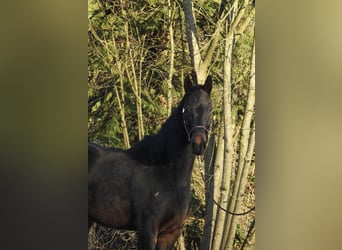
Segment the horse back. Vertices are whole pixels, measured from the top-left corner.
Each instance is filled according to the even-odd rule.
[[[112,227],[119,229],[124,228],[133,228],[132,222],[134,218],[131,215],[131,203],[129,198],[130,192],[130,180],[132,169],[132,164],[130,159],[124,151],[120,150],[105,148],[99,145],[90,142],[88,145],[88,212],[91,219],[105,226]]]
[[[88,143],[88,173],[89,173],[96,162],[99,158],[101,154],[101,147],[98,145],[94,143]]]

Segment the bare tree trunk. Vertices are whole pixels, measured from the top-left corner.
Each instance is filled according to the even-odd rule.
[[[253,18],[254,18],[255,12],[255,8],[253,8],[248,15],[248,16],[240,26],[239,28],[235,33],[235,41],[239,40],[239,39],[250,23]]]
[[[220,195],[220,188],[222,181],[222,177],[224,158],[224,126],[223,122],[220,122],[219,135],[218,134],[217,145],[217,151],[215,160],[214,171],[214,183],[213,198],[215,201],[219,201]],[[211,239],[213,236],[214,231],[215,227],[215,224],[217,216],[218,209],[219,209],[215,203],[213,206],[212,230]]]
[[[130,79],[131,86],[136,99],[136,107],[137,115],[138,133],[138,137],[141,141],[144,136],[144,132],[143,117],[142,110],[141,91],[141,84],[140,80],[138,83],[138,79],[136,75],[133,55],[132,54],[131,49],[129,49],[130,62],[131,66],[131,72],[133,76]],[[127,75],[131,73],[127,71]]]
[[[126,149],[130,148],[129,138],[127,128],[125,114],[125,110],[123,100],[120,96],[119,92],[118,91],[116,86],[115,89],[115,90],[117,98],[120,114],[121,120],[121,126],[123,134],[124,144],[124,148]],[[122,93],[122,88],[121,91]]]
[[[229,207],[229,211],[237,212],[241,203],[240,200],[243,193],[245,184],[247,180],[248,169],[246,171],[246,160],[248,160],[247,155],[247,149],[253,148],[250,150],[254,149],[254,145],[250,145],[255,139],[249,137],[254,135],[254,127],[251,128],[251,124],[252,118],[254,114],[255,96],[255,42],[253,46],[251,69],[251,74],[248,95],[247,103],[245,109],[243,124],[241,130],[241,135],[239,153],[239,161],[238,170],[236,178],[234,185],[233,193]],[[226,232],[222,241],[225,242],[225,249],[232,249],[234,239],[236,230],[236,216],[228,215],[226,226]],[[252,132],[251,134],[251,129],[253,130]]]
[[[222,12],[220,17],[216,24],[215,30],[211,37],[211,38],[207,45],[202,46],[207,48],[204,54],[204,60],[201,56],[201,51],[199,47],[199,41],[197,32],[196,27],[195,17],[193,11],[192,0],[184,0],[183,3],[184,12],[185,16],[186,30],[188,41],[192,66],[194,69],[196,71],[199,83],[204,83],[207,75],[208,68],[211,62],[220,37],[220,34],[224,25],[225,20],[232,10],[232,9],[226,13]],[[224,2],[225,3],[221,3],[225,5],[228,3]],[[222,6],[223,10],[226,6]]]
[[[168,6],[169,12],[168,10],[169,18],[169,32],[170,48],[170,52],[169,50],[170,56],[170,65],[168,81],[167,86],[168,86],[167,91],[167,96],[168,104],[167,111],[168,117],[171,113],[172,107],[172,80],[174,68],[174,41],[173,22],[173,18],[174,4],[172,0],[169,0],[168,1]]]
[[[136,57],[135,59],[132,53],[132,49],[130,44],[129,29],[128,23],[126,22],[124,26],[126,38],[126,59],[124,64],[127,76],[133,92],[135,96],[135,100],[137,116],[138,132],[138,139],[141,140],[144,136],[143,114],[142,113],[141,90],[141,67],[143,59],[143,51],[140,51],[139,79],[138,77],[137,79],[135,63]],[[126,15],[125,8],[122,8],[122,12],[125,17]]]
[[[184,237],[183,234],[181,234],[177,241],[179,248],[179,250],[186,250],[184,241]]]
[[[122,67],[122,65],[118,52],[117,46],[116,44],[114,35],[112,35],[113,47],[113,56],[115,57],[116,61],[117,62],[113,65],[116,67],[116,71],[118,72],[120,84],[120,94],[117,87],[115,85],[115,91],[118,103],[120,113],[121,121],[121,125],[123,136],[124,144],[124,148],[127,149],[130,147],[129,137],[127,128],[125,110],[124,85],[124,81],[123,77],[124,71]]]
[[[245,16],[249,1],[247,0],[238,1],[240,0],[223,1],[220,11],[220,16],[215,26],[215,30],[207,44],[203,46],[204,51],[200,50],[199,44],[199,40],[196,29],[195,17],[191,0],[183,0],[183,5],[185,17],[186,33],[190,51],[191,63],[198,76],[199,83],[203,82],[206,78],[207,72],[222,32],[223,25],[226,25],[224,71],[223,107],[224,111],[223,117],[224,121],[222,128],[224,135],[223,140],[219,135],[215,160],[213,180],[214,186],[211,181],[208,186],[210,193],[223,209],[231,211],[235,210],[235,198],[230,199],[231,191],[230,189],[233,172],[236,166],[236,162],[239,162],[237,175],[233,178],[238,182],[234,185],[241,185],[240,178],[244,176],[242,169],[245,164],[240,161],[246,156],[247,148],[246,144],[242,143],[242,138],[247,139],[248,144],[249,134],[247,130],[247,136],[241,132],[234,135],[235,122],[232,113],[231,87],[232,75],[232,63],[231,65],[232,52],[235,41],[235,34],[237,39],[249,25],[254,15],[254,8]],[[231,229],[231,216],[206,198],[206,218],[204,235],[201,244],[201,249],[225,250],[228,245],[228,234]],[[235,146],[239,146],[239,160],[236,153]],[[230,10],[225,11],[226,4],[230,4]],[[209,234],[211,234],[211,241],[208,243],[207,239]],[[245,125],[243,124],[240,131],[245,131]],[[249,118],[247,115],[244,120]],[[214,206],[209,209],[208,206]],[[212,226],[210,231],[210,222]],[[242,123],[247,123],[247,120]],[[202,51],[203,57],[201,55]]]
[[[206,218],[204,226],[204,230],[200,249],[210,249],[210,243],[212,234],[213,224],[212,226],[213,220],[213,213],[214,203],[212,198],[214,195],[214,163],[216,151],[215,137],[212,133],[209,140],[207,149],[204,157],[205,159],[205,191],[206,189],[205,196],[205,209],[206,213],[205,218]]]
[[[204,71],[200,68],[202,63],[202,60],[199,45],[195,19],[193,11],[192,1],[190,0],[184,0],[183,3],[185,17],[186,31],[190,53],[191,63],[193,68],[196,72],[197,74],[198,82],[201,83],[206,79],[206,70]]]
[[[223,12],[222,12],[220,17],[216,24],[214,33],[211,36],[211,38],[207,46],[208,47],[205,53],[204,57],[203,62],[201,65],[203,69],[207,70],[211,62],[220,37],[221,37],[221,33],[226,19],[233,9],[232,7],[227,13]],[[222,1],[222,6],[220,6],[224,9],[227,4],[227,2],[226,1]]]
[[[184,23],[185,23],[182,17],[182,12],[181,8],[178,8],[178,12],[179,18],[178,22],[181,23],[180,28],[181,29],[180,32],[181,48],[182,50],[182,66],[180,72],[181,83],[185,82],[184,81],[184,68],[187,63],[186,62],[185,44],[184,37],[184,31],[183,33],[184,27]],[[183,97],[185,93],[185,92],[184,88],[181,88],[181,93]]]
[[[228,205],[228,200],[230,188],[231,176],[233,165],[234,152],[233,147],[233,137],[232,114],[232,107],[230,93],[231,95],[231,59],[233,43],[233,36],[231,36],[226,38],[225,62],[224,65],[224,87],[223,91],[224,129],[224,158],[222,178],[221,186],[220,205],[222,208],[227,209]],[[221,209],[218,209],[215,227],[215,232],[213,237],[212,250],[216,250],[220,249],[223,234],[226,212]]]
[[[247,182],[249,170],[251,166],[252,159],[254,151],[255,143],[255,120],[253,123],[250,139],[249,137],[248,149],[244,158],[243,172],[242,172],[240,184],[237,196],[236,204],[234,212],[237,213],[241,213],[241,207],[245,190],[245,189]],[[229,232],[228,237],[224,242],[225,247],[221,249],[225,249],[232,250],[233,248],[234,241],[237,225],[239,220],[240,222],[241,218],[242,217],[234,216],[233,217],[231,223]]]

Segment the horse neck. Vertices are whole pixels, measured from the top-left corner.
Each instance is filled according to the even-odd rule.
[[[190,143],[189,143],[187,134],[186,134],[181,113],[181,109],[183,108],[182,102],[174,111],[173,115],[168,119],[161,129],[160,134],[166,142],[163,151],[167,156],[168,160],[168,164],[165,165],[175,170],[177,180],[181,183],[190,183],[191,174],[195,157],[192,152],[192,148]]]
[[[190,144],[188,144],[184,149],[181,155],[181,156],[174,165],[176,176],[177,181],[181,186],[190,185],[191,175],[194,163],[195,156],[192,153],[192,149]]]
[[[174,110],[172,114],[163,125],[160,131],[155,135],[144,138],[141,142],[134,146],[128,151],[135,159],[144,164],[158,167],[175,168],[180,174],[187,173],[192,170],[193,160],[194,162],[194,156],[192,153],[191,147],[188,141],[188,137],[185,130],[181,111],[183,107],[183,102],[181,102],[178,107]]]

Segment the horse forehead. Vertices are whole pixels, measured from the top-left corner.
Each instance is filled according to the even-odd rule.
[[[202,91],[197,91],[194,93],[190,94],[186,102],[187,104],[195,107],[196,106],[202,105],[207,106],[205,105],[210,105],[210,100],[209,96],[206,92]]]

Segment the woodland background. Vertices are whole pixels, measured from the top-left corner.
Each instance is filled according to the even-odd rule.
[[[204,157],[205,169],[205,181],[202,179],[198,165],[194,167],[192,188],[193,192],[193,205],[182,236],[177,242],[176,249],[255,249],[255,210],[243,216],[232,216],[222,209],[237,213],[244,212],[255,206],[255,13],[255,2],[243,0],[219,1],[164,0],[128,1],[88,0],[88,138],[106,146],[122,148],[128,148],[146,135],[156,133],[183,95],[183,78],[194,69],[197,73],[201,83],[209,73],[213,79],[213,125],[207,152]],[[137,235],[133,232],[115,231],[96,225],[91,232],[88,240],[90,249],[134,249]],[[220,209],[213,199],[219,203]]]

